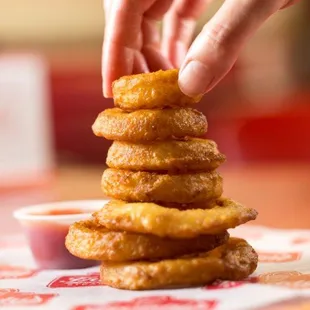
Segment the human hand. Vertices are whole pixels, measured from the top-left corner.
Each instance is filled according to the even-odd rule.
[[[279,10],[297,2],[298,0],[226,0],[222,6],[214,16],[203,28],[201,32],[190,46],[196,22],[211,0],[104,0],[106,24],[103,52],[102,70],[103,80],[103,92],[106,97],[112,97],[111,85],[113,81],[122,76],[142,72],[155,71],[161,69],[165,70],[174,67],[180,67],[179,86],[184,93],[190,96],[202,94],[210,90],[227,74],[234,64],[243,45],[270,16]],[[157,21],[164,19],[162,41],[157,26]]]

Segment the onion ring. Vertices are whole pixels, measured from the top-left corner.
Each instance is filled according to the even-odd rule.
[[[126,232],[109,231],[104,227],[97,224],[95,220],[86,220],[74,224],[70,226],[68,234],[66,238],[66,246],[70,253],[78,257],[85,259],[109,261],[128,261],[146,259],[154,259],[169,258],[192,253],[211,250],[227,242],[229,235],[226,231],[218,235],[207,235],[192,239],[180,240],[176,240],[149,235],[138,234]]]
[[[121,230],[156,235],[160,237],[179,238],[193,238],[203,234],[216,234],[255,219],[257,215],[257,211],[253,209],[244,207],[240,204],[229,199],[221,199],[217,199],[217,206],[211,209],[204,209],[181,210],[163,207],[154,203],[128,203],[121,201],[112,200],[101,209],[93,214],[100,224],[112,230]]]
[[[189,108],[177,109],[153,110],[142,110],[131,112],[127,112],[117,108],[112,109],[107,109],[101,113],[100,113],[92,127],[95,136],[104,137],[109,140],[125,141],[132,142],[143,142],[176,138],[182,138],[187,136],[196,137],[201,137],[207,133],[207,121],[205,116],[200,112],[194,109]]]
[[[139,171],[166,171],[175,172],[198,171],[209,171],[218,168],[225,160],[225,156],[218,151],[216,142],[210,140],[194,138],[183,140],[161,141],[145,144],[138,144],[116,141],[113,143],[108,152],[107,159],[107,165],[111,168]]]
[[[101,266],[100,275],[102,283],[118,289],[140,290],[196,286],[209,284],[218,279],[236,281],[244,279],[254,272],[257,266],[258,256],[252,247],[244,239],[230,238],[227,243],[209,252],[184,257],[153,262],[146,261],[118,263],[110,262],[103,262]]]
[[[186,107],[194,104],[200,101],[202,97],[201,95],[192,98],[185,95],[180,89],[178,83],[178,76],[179,70],[173,68],[172,70],[160,71],[149,73],[145,73],[127,76],[122,77],[114,82],[112,86],[113,95],[115,106],[125,110],[152,109],[170,107]]]
[[[221,176],[215,171],[202,173],[169,175],[170,174],[160,174],[152,172],[134,172],[126,170],[119,170],[110,168],[105,170],[102,177],[101,187],[105,195],[112,198],[131,202],[171,202],[183,204],[204,202],[212,199],[219,198],[223,192],[223,181]]]

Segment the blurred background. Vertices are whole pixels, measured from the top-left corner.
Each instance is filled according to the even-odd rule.
[[[104,19],[101,1],[72,0],[47,2],[39,0],[0,0],[0,216],[0,232],[13,232],[16,228],[11,217],[12,210],[20,206],[47,201],[70,199],[103,198],[100,188],[100,179],[109,143],[103,139],[97,138],[92,134],[91,125],[100,111],[113,105],[112,101],[103,98],[101,87],[101,49],[103,37]],[[284,10],[273,16],[246,46],[232,71],[214,90],[205,96],[198,108],[207,115],[209,123],[208,136],[217,142],[221,151],[227,155],[228,161],[221,169],[223,174],[226,194],[243,203],[258,209],[260,213],[257,223],[270,226],[310,228],[310,147],[309,143],[310,129],[310,1],[304,0],[290,9]],[[198,24],[196,34],[221,5],[222,1],[214,1],[209,10],[203,15]]]

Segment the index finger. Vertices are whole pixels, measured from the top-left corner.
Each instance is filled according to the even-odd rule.
[[[182,91],[189,96],[196,96],[204,93],[210,90],[229,72],[236,60],[241,49],[247,41],[266,20],[274,13],[289,3],[296,2],[297,0],[292,1],[284,0],[238,0],[238,6],[235,0],[226,0],[222,6],[213,17],[203,28],[201,32],[196,38],[191,46],[181,67],[179,77],[179,85]]]
[[[142,21],[144,12],[157,0],[114,0],[106,5],[109,11],[109,16],[106,25],[105,35],[103,47],[102,70],[103,84],[103,92],[106,97],[111,97],[112,93],[111,86],[113,81],[121,76],[131,74],[134,66],[135,53],[140,47],[140,42],[139,41]]]
[[[165,56],[172,62],[174,66],[179,67],[184,59],[190,45],[197,21],[208,5],[213,0],[174,0],[173,4],[167,13],[164,18],[162,49]]]

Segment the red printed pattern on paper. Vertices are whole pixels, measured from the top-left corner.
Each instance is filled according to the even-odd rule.
[[[217,280],[211,284],[204,287],[204,289],[211,290],[227,289],[234,288],[242,286],[246,284],[252,283],[256,283],[257,281],[258,280],[254,277],[253,277],[240,281],[227,281]]]
[[[297,245],[301,244],[310,243],[310,237],[300,237],[293,239],[292,242],[293,245]]]
[[[303,274],[299,272],[295,271],[282,271],[278,272],[275,272],[265,273],[258,276],[258,282],[264,284],[271,284],[288,287],[294,289],[310,289],[310,274]]]
[[[37,273],[37,270],[34,270],[23,267],[6,265],[0,265],[0,279],[16,279],[27,278],[31,277]]]
[[[136,298],[132,300],[128,301],[124,301],[112,302],[106,304],[98,305],[81,305],[74,308],[71,310],[156,310],[160,309],[165,310],[212,310],[216,309],[218,302],[215,300],[205,300],[183,299],[178,299],[173,297],[167,296],[154,296],[150,297],[146,297]]]
[[[10,288],[6,288],[4,289],[0,289],[0,297],[5,294],[15,292],[19,292],[19,290],[17,289]]]
[[[47,286],[47,287],[52,288],[68,288],[81,287],[102,286],[101,282],[100,281],[100,277],[98,273],[90,275],[81,275],[65,276],[57,278],[50,282]]]
[[[29,292],[19,292],[18,290],[12,289],[1,289],[0,292],[0,308],[4,306],[28,306],[41,305],[46,303],[57,295],[53,294],[40,294]]]
[[[260,252],[258,253],[259,257],[259,262],[264,263],[278,263],[291,262],[300,260],[301,256],[301,253],[299,252]]]

